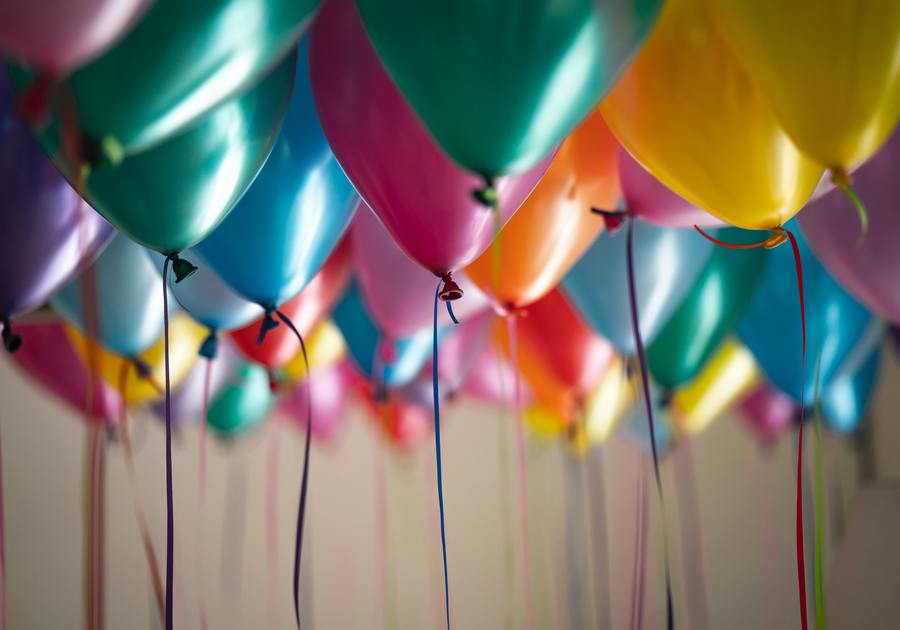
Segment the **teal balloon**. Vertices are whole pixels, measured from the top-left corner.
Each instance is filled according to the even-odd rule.
[[[332,313],[332,319],[342,333],[353,363],[362,374],[373,381],[389,387],[400,387],[412,381],[431,357],[433,343],[432,330],[428,328],[398,339],[389,339],[381,333],[367,312],[359,287],[353,282]],[[444,330],[439,328],[439,340],[443,338]],[[390,344],[389,348],[385,349],[384,344]]]
[[[821,410],[826,426],[839,433],[849,433],[856,429],[864,418],[870,404],[877,380],[881,357],[881,346],[872,351],[867,359],[855,372],[842,375],[834,379],[822,396],[820,402]]]
[[[269,414],[275,402],[275,398],[271,390],[267,371],[261,365],[243,364],[237,371],[235,377],[225,385],[221,392],[211,403],[208,410],[207,419],[208,427],[224,438],[234,438],[246,433],[261,424]]]
[[[696,376],[745,314],[763,277],[767,251],[760,248],[748,249],[731,249],[715,247],[694,285],[647,349],[647,360],[649,371],[658,385],[668,389],[673,389],[685,384]],[[727,229],[718,231],[716,237],[726,242],[738,243],[758,240],[758,235],[747,230]]]
[[[77,124],[72,130],[80,134],[85,155],[70,155],[71,160],[94,162],[113,158],[118,151],[130,153],[149,148],[190,125],[220,103],[243,92],[271,69],[295,43],[308,24],[320,0],[156,0],[132,30],[116,45],[96,60],[67,77],[59,92],[52,115],[58,123],[72,103],[76,104]],[[15,80],[22,90],[32,78],[24,68],[14,69]],[[50,127],[53,144],[60,144],[59,124]]]
[[[780,390],[799,401],[802,394],[810,404],[814,400],[817,360],[821,389],[825,392],[842,365],[873,323],[873,316],[835,281],[809,249],[794,221],[785,226],[792,230],[797,240],[803,266],[807,344],[805,380],[803,374],[800,309],[794,259],[790,244],[785,244],[768,252],[763,280],[747,313],[737,328],[738,337],[752,353],[770,381]]]
[[[64,286],[50,301],[51,306],[84,335],[87,329],[84,318],[82,291],[85,273],[94,275],[96,319],[96,339],[106,349],[121,356],[135,357],[158,340],[163,333],[164,311],[161,274],[144,249],[121,234],[117,234],[90,269],[84,272]]]
[[[312,97],[306,54],[306,44],[304,40],[299,47],[299,57],[290,103],[281,132],[266,164],[253,184],[225,221],[196,249],[228,285],[248,299],[265,307],[276,307],[298,294],[318,272],[345,232],[358,202],[355,192],[332,153],[319,123]]]
[[[645,346],[649,346],[690,290],[709,259],[712,245],[693,230],[658,226],[634,220],[634,269],[640,328]],[[623,354],[632,355],[636,352],[629,302],[629,290],[627,274],[627,226],[611,234],[604,231],[562,280],[564,290],[585,320],[598,332],[605,337]]]
[[[663,0],[517,0],[513,2],[482,0],[429,1],[425,0],[356,0],[361,17],[377,51],[394,81],[442,148],[459,164],[486,177],[526,171],[545,156],[604,98],[650,31]]]
[[[286,59],[252,90],[218,106],[189,128],[151,149],[127,158],[115,167],[104,165],[92,170],[87,181],[86,198],[92,206],[119,230],[145,246],[165,254],[176,253],[193,245],[208,235],[221,221],[251,184],[271,151],[285,112],[292,85],[295,61],[293,57]],[[71,182],[76,180],[75,173],[65,173]]]

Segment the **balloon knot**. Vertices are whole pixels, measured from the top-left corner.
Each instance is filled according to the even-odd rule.
[[[786,232],[782,226],[778,226],[773,228],[769,237],[762,245],[766,249],[774,249],[786,242],[788,239]]]
[[[624,210],[606,210],[595,207],[591,207],[591,212],[600,216],[603,218],[606,231],[611,234],[616,233],[623,225],[628,215],[628,212]]]
[[[836,187],[841,188],[852,185],[853,181],[852,177],[848,174],[846,170],[841,167],[837,167],[832,169],[831,170],[831,181]]]
[[[472,192],[472,196],[477,202],[486,207],[493,208],[498,201],[498,195],[493,178],[489,177],[484,177],[484,185],[482,188],[474,189]]]
[[[201,344],[198,354],[205,359],[212,360],[217,356],[218,346],[218,339],[215,331],[211,330],[208,335]]]
[[[858,215],[860,226],[860,234],[856,244],[857,248],[861,247],[868,231],[868,214],[864,204],[852,186],[853,180],[851,176],[842,168],[836,168],[831,170],[833,184],[845,194],[854,206]]]
[[[22,117],[34,126],[41,127],[46,126],[49,117],[51,101],[55,100],[58,84],[58,78],[55,74],[48,72],[41,72],[36,78],[22,93],[17,104],[18,110]]]
[[[273,314],[275,311],[275,307],[267,307],[263,318],[260,323],[260,327],[256,343],[260,346],[264,341],[268,333],[268,332],[278,327],[279,323],[274,319]]]
[[[10,320],[7,318],[2,318],[2,333],[0,333],[5,348],[8,353],[13,354],[17,352],[21,348],[23,341],[22,335],[13,333]]]
[[[176,252],[167,256],[171,262],[176,284],[179,283],[192,275],[197,271],[197,267],[188,261],[180,257]]]
[[[139,357],[131,357],[130,361],[134,367],[137,374],[140,379],[145,380],[151,379],[152,375],[152,371],[148,363]]]
[[[450,273],[442,274],[443,285],[439,295],[440,299],[446,302],[455,301],[461,299],[465,293],[463,291],[459,286],[452,278]]]
[[[671,404],[675,394],[675,390],[667,388],[659,393],[658,398],[658,404],[662,407],[667,407]]]

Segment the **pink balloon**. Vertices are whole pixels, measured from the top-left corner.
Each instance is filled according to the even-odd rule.
[[[863,242],[859,243],[860,223],[852,203],[841,190],[833,190],[811,204],[800,215],[801,228],[816,256],[841,285],[872,311],[894,323],[900,323],[900,245],[900,188],[896,179],[900,173],[900,132],[896,132],[878,153],[855,172],[853,186],[867,208],[869,223],[868,232]]]
[[[323,442],[332,442],[335,438],[344,416],[351,392],[358,382],[359,377],[347,360],[312,373],[308,388],[302,384],[298,384],[294,389],[281,397],[279,407],[292,421],[297,427],[305,429],[307,418],[307,397],[311,388],[312,393],[312,437]]]
[[[724,225],[721,221],[685,200],[660,182],[628,154],[624,149],[619,148],[619,174],[621,188],[627,209],[645,221],[658,225],[674,227],[690,227],[696,224],[702,227],[716,227]]]
[[[149,0],[0,0],[0,48],[10,56],[19,58],[52,75],[63,75],[97,56],[117,40],[137,19],[149,4]]]
[[[355,260],[357,276],[368,311],[382,332],[389,337],[401,338],[433,326],[433,306],[431,298],[436,283],[433,275],[412,261],[401,251],[373,212],[362,201],[350,229],[350,239]],[[464,275],[457,274],[455,279],[465,295],[452,306],[456,315],[463,322],[475,313],[486,309],[488,305],[487,297]],[[438,311],[439,327],[452,324],[446,309],[442,308]]]
[[[781,436],[792,424],[796,411],[796,402],[789,396],[781,392],[772,386],[766,384],[758,387],[742,400],[739,407],[748,424],[764,440],[773,440]]]
[[[76,411],[84,413],[87,404],[88,374],[79,356],[69,340],[62,323],[56,321],[40,322],[26,322],[18,322],[17,332],[23,336],[24,342],[18,352],[11,355],[12,361],[26,374]],[[111,423],[116,422],[121,406],[121,397],[98,376],[94,380],[94,389],[92,397],[91,416],[98,421]]]
[[[482,253],[492,241],[494,231],[491,211],[473,199],[472,191],[483,186],[482,180],[453,163],[438,147],[392,82],[375,53],[363,28],[353,0],[327,0],[323,4],[310,32],[309,49],[310,74],[314,99],[323,129],[335,155],[358,192],[379,217],[403,251],[423,267],[440,276],[461,268]],[[526,198],[549,165],[552,155],[526,173],[496,180],[504,223]]]
[[[486,402],[511,407],[515,404],[514,395],[515,380],[517,375],[514,369],[498,348],[493,345],[489,345],[482,350],[461,389],[462,394]],[[522,376],[518,374],[520,393],[520,402],[523,407],[533,404],[534,396],[529,385]]]

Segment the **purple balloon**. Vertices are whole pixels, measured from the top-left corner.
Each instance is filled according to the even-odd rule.
[[[78,271],[93,261],[114,233],[112,227],[86,204],[57,171],[24,124],[16,118],[14,94],[5,73],[0,71],[0,207],[0,293],[0,318],[11,318],[40,306]]]
[[[333,441],[341,424],[353,388],[359,377],[347,359],[327,368],[313,372],[308,387],[312,389],[312,422],[313,438],[327,443]],[[307,419],[307,403],[308,389],[303,381],[292,390],[281,397],[279,409],[287,415],[298,428],[304,431]]]
[[[900,175],[900,130],[880,150],[877,154],[854,173],[854,188],[868,209],[869,229],[864,241],[859,244],[860,222],[851,202],[841,190],[833,190],[810,205],[800,216],[801,227],[817,257],[841,285],[872,311],[895,323],[900,323],[900,246],[900,189],[895,178]]]
[[[749,425],[763,440],[770,441],[776,439],[789,429],[796,414],[797,408],[796,402],[789,396],[779,391],[769,384],[764,384],[754,390],[740,402],[740,409]]]

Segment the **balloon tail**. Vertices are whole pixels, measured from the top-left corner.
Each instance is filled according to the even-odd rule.
[[[665,509],[659,464],[654,418],[650,390],[649,376],[643,341],[640,331],[639,314],[634,276],[633,235],[635,218],[629,218],[627,229],[627,272],[631,318],[641,377],[644,402],[647,415],[656,486],[662,514],[663,528],[664,565],[666,590],[666,614],[668,630],[674,629],[674,620],[671,581],[666,526]]]
[[[172,429],[170,377],[169,342],[168,301],[167,280],[169,265],[173,258],[169,256],[164,260],[162,282],[164,317],[164,352],[165,374],[165,407],[166,433],[165,448],[166,470],[166,511],[167,515],[166,560],[165,630],[173,630],[173,593],[174,571],[174,510],[172,458]]]
[[[293,578],[293,588],[295,619],[299,630],[301,626],[300,619],[299,594],[299,581],[300,577],[304,527],[308,485],[308,480],[312,426],[312,396],[311,379],[307,377],[302,386],[307,388],[306,402],[307,408],[307,420],[304,450],[304,461],[302,473],[295,542],[295,556]],[[304,361],[305,373],[309,376],[310,370],[306,346],[302,336],[291,320],[281,310],[274,310],[278,317],[293,333],[300,344]],[[267,318],[271,318],[270,311],[267,311]],[[267,320],[263,319],[263,327]],[[264,335],[261,325],[261,335]]]
[[[437,322],[438,302],[442,297],[443,289],[446,281],[443,277],[438,283],[435,293],[433,312],[433,346],[432,369],[432,381],[434,416],[435,449],[437,486],[444,580],[445,607],[446,629],[450,630],[449,580],[448,576],[443,491],[441,443],[440,434],[440,413],[438,347],[438,327]]]
[[[197,267],[188,261],[178,256],[178,254],[170,254],[168,258],[172,264],[172,270],[175,277],[175,282],[179,283],[188,278],[197,271]]]
[[[860,233],[855,246],[860,247],[867,236],[869,224],[868,219],[868,214],[864,204],[852,186],[852,177],[842,169],[834,169],[832,172],[832,183],[844,193],[854,206],[859,218],[860,229]]]

